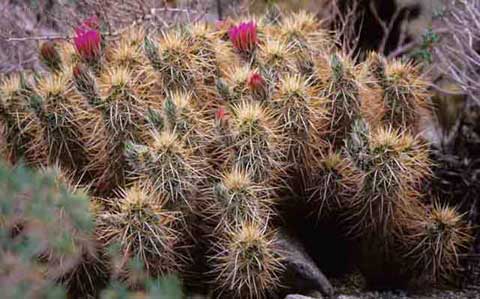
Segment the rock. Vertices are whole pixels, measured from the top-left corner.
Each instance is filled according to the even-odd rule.
[[[314,297],[307,296],[296,294],[290,294],[285,297],[285,299],[318,299],[323,297],[318,297],[314,298]]]
[[[296,240],[291,236],[284,232],[280,232],[279,237],[279,242],[280,248],[284,254],[286,259],[285,261],[286,269],[285,273],[286,285],[294,291],[304,293],[313,290],[319,291],[322,295],[329,296],[333,295],[334,289],[329,281],[306,252],[301,243]]]
[[[315,290],[311,290],[313,291],[310,291],[302,295],[309,297],[316,298],[324,298],[321,292]]]

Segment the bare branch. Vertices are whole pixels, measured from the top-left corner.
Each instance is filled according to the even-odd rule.
[[[18,37],[11,37],[7,38],[1,37],[4,41],[9,42],[16,42],[31,41],[50,40],[68,40],[73,38],[72,36],[60,35],[52,35],[50,36],[38,36]]]
[[[436,71],[446,76],[457,84],[465,94],[469,96],[478,103],[480,103],[480,56],[479,52],[480,46],[480,0],[473,0],[469,1],[453,1],[446,4],[445,14],[440,21],[443,29],[441,37],[443,41],[434,47],[434,53],[437,64]]]
[[[110,31],[112,29],[107,29],[110,30],[101,34],[106,37],[115,37],[144,22],[151,19],[159,13],[171,12],[180,13],[184,13],[189,15],[192,11],[187,9],[169,8],[152,8],[149,14],[144,15],[127,26],[119,30],[115,31]],[[2,39],[7,42],[18,42],[29,41],[52,40],[70,40],[74,38],[73,36],[65,35],[45,35],[43,36],[37,36],[15,37],[0,37]],[[196,17],[192,22],[196,22],[204,17],[205,13],[202,13],[195,11]],[[170,26],[164,21],[165,28]],[[109,27],[111,25],[106,25]]]
[[[388,41],[391,37],[392,31],[394,28],[395,23],[396,23],[404,10],[404,6],[397,6],[392,16],[389,18],[388,23],[380,17],[376,6],[375,1],[369,1],[369,8],[378,24],[380,25],[383,31],[383,35],[380,43],[378,47],[378,52],[385,54],[385,49]],[[405,24],[401,25],[405,27]],[[402,36],[401,39],[405,39]]]

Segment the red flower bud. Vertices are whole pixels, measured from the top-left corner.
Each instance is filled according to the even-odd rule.
[[[88,71],[84,65],[80,63],[79,63],[75,65],[72,72],[75,79],[81,78],[81,77],[85,75]]]
[[[239,51],[243,53],[251,53],[256,47],[258,42],[257,37],[256,25],[253,21],[251,22],[245,22],[233,27],[229,31],[229,37],[234,47]]]
[[[61,63],[61,59],[59,54],[55,46],[55,42],[47,41],[41,45],[40,52],[40,57],[42,61],[46,66],[52,70],[56,70],[60,69]]]
[[[255,72],[254,72],[250,74],[250,75],[247,83],[249,88],[253,91],[260,91],[264,90],[266,84],[264,78],[259,73]]]
[[[215,117],[216,121],[222,122],[221,121],[225,120],[226,116],[226,112],[224,107],[222,106],[220,107],[219,107],[215,113]]]

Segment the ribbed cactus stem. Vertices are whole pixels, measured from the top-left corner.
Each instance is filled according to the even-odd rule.
[[[289,154],[292,160],[305,158],[309,151],[322,146],[322,139],[328,124],[328,120],[326,112],[326,101],[316,95],[314,90],[310,87],[310,83],[308,79],[298,75],[286,75],[285,77],[281,77],[273,101],[274,110],[278,113],[282,129],[288,137]]]
[[[319,219],[322,217],[328,217],[328,215],[342,213],[351,208],[351,199],[357,195],[363,183],[363,172],[356,167],[352,161],[341,153],[331,151],[321,158],[318,169],[314,169],[312,175],[311,173],[308,191],[311,194],[309,199],[312,203],[314,208],[314,213]]]
[[[218,254],[211,259],[215,266],[214,271],[216,275],[216,281],[218,285],[218,292],[220,295],[237,298],[246,298],[250,299],[259,298],[268,298],[278,289],[280,281],[280,276],[283,272],[282,257],[281,253],[278,249],[277,238],[275,232],[269,231],[267,227],[263,225],[245,221],[242,225],[232,228],[224,238],[218,242]]]
[[[3,80],[0,90],[0,100],[1,117],[4,128],[4,136],[6,143],[6,158],[13,163],[17,162],[23,158],[27,164],[41,164],[45,161],[40,161],[40,154],[42,150],[39,147],[43,145],[38,135],[42,134],[41,129],[34,121],[35,115],[30,111],[29,102],[33,98],[37,96],[23,76],[14,75]]]
[[[420,73],[419,67],[415,65],[411,62],[407,63],[400,61],[392,61],[387,64],[385,70],[385,78],[383,82],[383,102],[385,111],[383,119],[383,122],[396,128],[408,128],[413,134],[417,133],[425,117],[428,117],[431,109],[431,105],[427,89],[428,85],[422,77]]]
[[[192,199],[203,177],[201,163],[189,148],[187,148],[180,138],[174,133],[164,131],[160,133],[152,132],[153,142],[148,145],[130,144],[127,146],[126,157],[132,169],[131,178],[139,180],[140,184],[151,187],[155,191],[164,194],[172,206],[191,205]]]
[[[230,101],[231,95],[232,97],[231,92],[229,86],[224,79],[220,78],[216,80],[216,88],[221,98],[226,101]]]
[[[434,202],[433,207],[419,210],[408,209],[403,216],[403,229],[401,234],[404,256],[408,260],[410,260],[411,270],[416,272],[424,280],[436,284],[444,282],[450,282],[455,278],[455,274],[457,270],[461,265],[460,253],[467,251],[473,240],[471,234],[471,227],[467,225],[459,212],[454,208]]]
[[[48,146],[48,154],[49,160],[53,163],[60,163],[69,170],[76,171],[80,171],[85,164],[87,158],[84,143],[81,125],[78,118],[78,111],[79,107],[76,107],[71,96],[72,90],[70,84],[64,75],[57,75],[46,78],[40,82],[38,87],[42,94],[42,108],[37,107],[38,117],[44,123],[46,143]]]
[[[162,37],[158,42],[158,46],[155,42],[148,39],[145,40],[145,46],[146,54],[153,68],[158,74],[165,90],[187,91],[192,90],[195,85],[194,80],[195,57],[192,53],[192,49],[189,47],[187,39],[183,35],[182,33],[174,32],[164,32]]]
[[[337,53],[333,53],[327,58],[322,58],[318,59],[315,71],[318,76],[320,86],[323,91],[324,95],[328,100],[327,108],[331,118],[330,127],[331,135],[329,139],[332,144],[337,147],[343,145],[343,140],[350,130],[354,120],[361,117],[361,107],[360,88],[354,73],[352,62],[348,58],[344,57]]]
[[[52,41],[46,41],[41,45],[40,50],[40,58],[42,62],[46,65],[50,72],[57,72],[61,70],[62,66],[62,61],[59,53],[57,49],[56,44]]]
[[[146,116],[148,124],[153,131],[162,132],[165,127],[165,120],[160,111],[156,109],[149,107],[147,111],[147,116]]]
[[[267,186],[252,182],[248,173],[234,167],[232,170],[224,173],[219,182],[215,184],[208,194],[207,202],[206,213],[215,217],[216,223],[216,231],[225,232],[225,227],[236,227],[247,221],[260,221],[259,216],[272,214],[272,206],[274,201],[271,197],[271,192]]]
[[[175,128],[175,124],[177,123],[177,108],[171,97],[167,97],[165,101],[164,100],[164,105],[163,110],[165,114],[167,122],[171,124],[173,124],[173,128]]]
[[[118,197],[111,201],[112,209],[99,214],[99,229],[100,240],[108,246],[116,243],[120,244],[121,258],[135,258],[140,260],[148,273],[154,276],[172,274],[178,271],[178,253],[175,249],[181,236],[177,229],[182,217],[181,213],[168,211],[165,207],[166,200],[162,195],[150,190],[134,186],[129,189],[121,191]],[[123,279],[133,278],[126,264],[124,264],[120,274]]]
[[[418,202],[420,197],[419,190],[423,182],[429,178],[431,174],[429,157],[425,146],[406,133],[390,129],[377,129],[368,136],[368,146],[365,152],[361,153],[362,160],[360,165],[364,168],[365,174],[361,189],[353,201],[356,213],[357,228],[366,232],[370,230],[383,236],[391,235],[391,228],[396,222],[395,212]]]
[[[161,64],[160,57],[158,52],[158,48],[154,42],[147,36],[145,36],[144,41],[144,47],[145,53],[151,64],[154,69],[158,70],[161,68]]]
[[[74,67],[73,72],[73,76],[75,85],[79,93],[83,95],[87,101],[90,106],[96,109],[102,109],[100,95],[94,78],[87,68],[84,64],[79,63]]]
[[[231,156],[227,159],[232,165],[250,173],[252,181],[261,182],[275,177],[275,174],[282,170],[282,163],[286,154],[286,150],[280,127],[276,119],[270,110],[262,107],[258,102],[252,103],[245,102],[233,106],[232,116],[229,122],[229,133],[226,135],[232,144],[223,145],[232,149]]]

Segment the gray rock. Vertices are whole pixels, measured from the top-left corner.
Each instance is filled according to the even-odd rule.
[[[306,252],[301,243],[284,232],[280,232],[279,237],[279,246],[286,258],[285,264],[286,266],[285,277],[286,281],[286,285],[296,292],[306,293],[305,291],[315,290],[320,292],[322,295],[329,296],[333,295],[334,289],[329,281]]]
[[[285,297],[285,299],[319,299],[322,297],[314,297],[316,298],[308,296],[307,296],[296,294],[290,294]]]
[[[319,299],[324,298],[321,292],[320,292],[316,290],[312,290],[310,291],[309,291],[303,294],[304,295],[308,297],[317,298]]]

